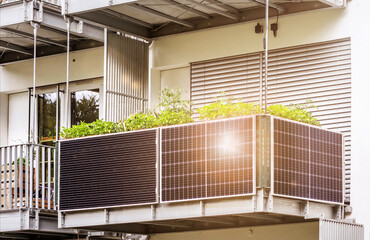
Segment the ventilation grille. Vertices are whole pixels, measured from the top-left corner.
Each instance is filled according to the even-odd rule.
[[[151,203],[157,202],[156,193],[156,140],[157,130],[142,131],[118,134],[85,138],[61,142],[60,151],[60,210],[66,210],[116,206]]]
[[[343,163],[342,140],[342,135],[306,125],[279,119],[274,119],[274,194],[318,200],[329,202],[343,203]]]
[[[197,199],[252,194],[254,191],[254,164],[253,137],[254,133],[253,129],[253,117],[243,118],[188,125],[177,127],[162,128],[162,202]]]

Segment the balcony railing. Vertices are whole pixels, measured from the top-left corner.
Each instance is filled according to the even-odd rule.
[[[56,177],[57,165],[55,147],[32,144],[23,144],[10,146],[0,147],[0,210],[16,209],[21,208],[34,208],[56,210],[56,197],[57,181]]]
[[[61,0],[43,0],[43,2],[56,5],[60,6],[61,4]],[[21,2],[24,0],[0,0],[0,5],[3,4],[11,3],[16,2]]]

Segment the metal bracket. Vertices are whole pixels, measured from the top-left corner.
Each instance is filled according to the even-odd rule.
[[[40,222],[39,214],[39,210],[35,210],[34,214],[35,212],[34,223],[33,228],[34,230],[38,230],[39,228],[39,220]]]
[[[205,202],[204,201],[200,201],[200,210],[201,216],[205,216]]]
[[[109,212],[110,214],[109,209],[104,209],[105,223],[108,224],[109,224]]]
[[[109,0],[109,4],[110,6],[113,5],[113,0]]]
[[[304,211],[304,215],[305,219],[308,219],[309,217],[309,201],[305,201]]]
[[[156,206],[155,205],[151,205],[151,215],[153,220],[157,219],[156,218]]]

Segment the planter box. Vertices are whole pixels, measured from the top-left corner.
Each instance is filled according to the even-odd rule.
[[[112,207],[200,200],[204,199],[238,197],[256,194],[256,189],[264,189],[272,195],[283,197],[315,201],[338,205],[343,203],[343,139],[342,134],[322,129],[317,127],[267,115],[257,115],[237,118],[187,124],[123,133],[89,137],[62,141],[60,145],[60,210],[78,210],[90,208]]]

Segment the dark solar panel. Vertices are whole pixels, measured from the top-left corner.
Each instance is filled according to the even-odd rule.
[[[275,194],[333,202],[343,203],[342,166],[342,135],[340,134],[313,127],[306,125],[280,119],[274,119],[274,192]]]
[[[157,201],[156,194],[157,173],[156,168],[156,144],[157,130],[149,130],[126,133],[84,138],[61,142],[60,149],[60,210],[67,210],[128,205],[136,204],[153,203]]]
[[[173,201],[239,195],[249,194],[253,193],[253,117],[234,119],[174,127],[166,128],[162,129],[162,201]]]

